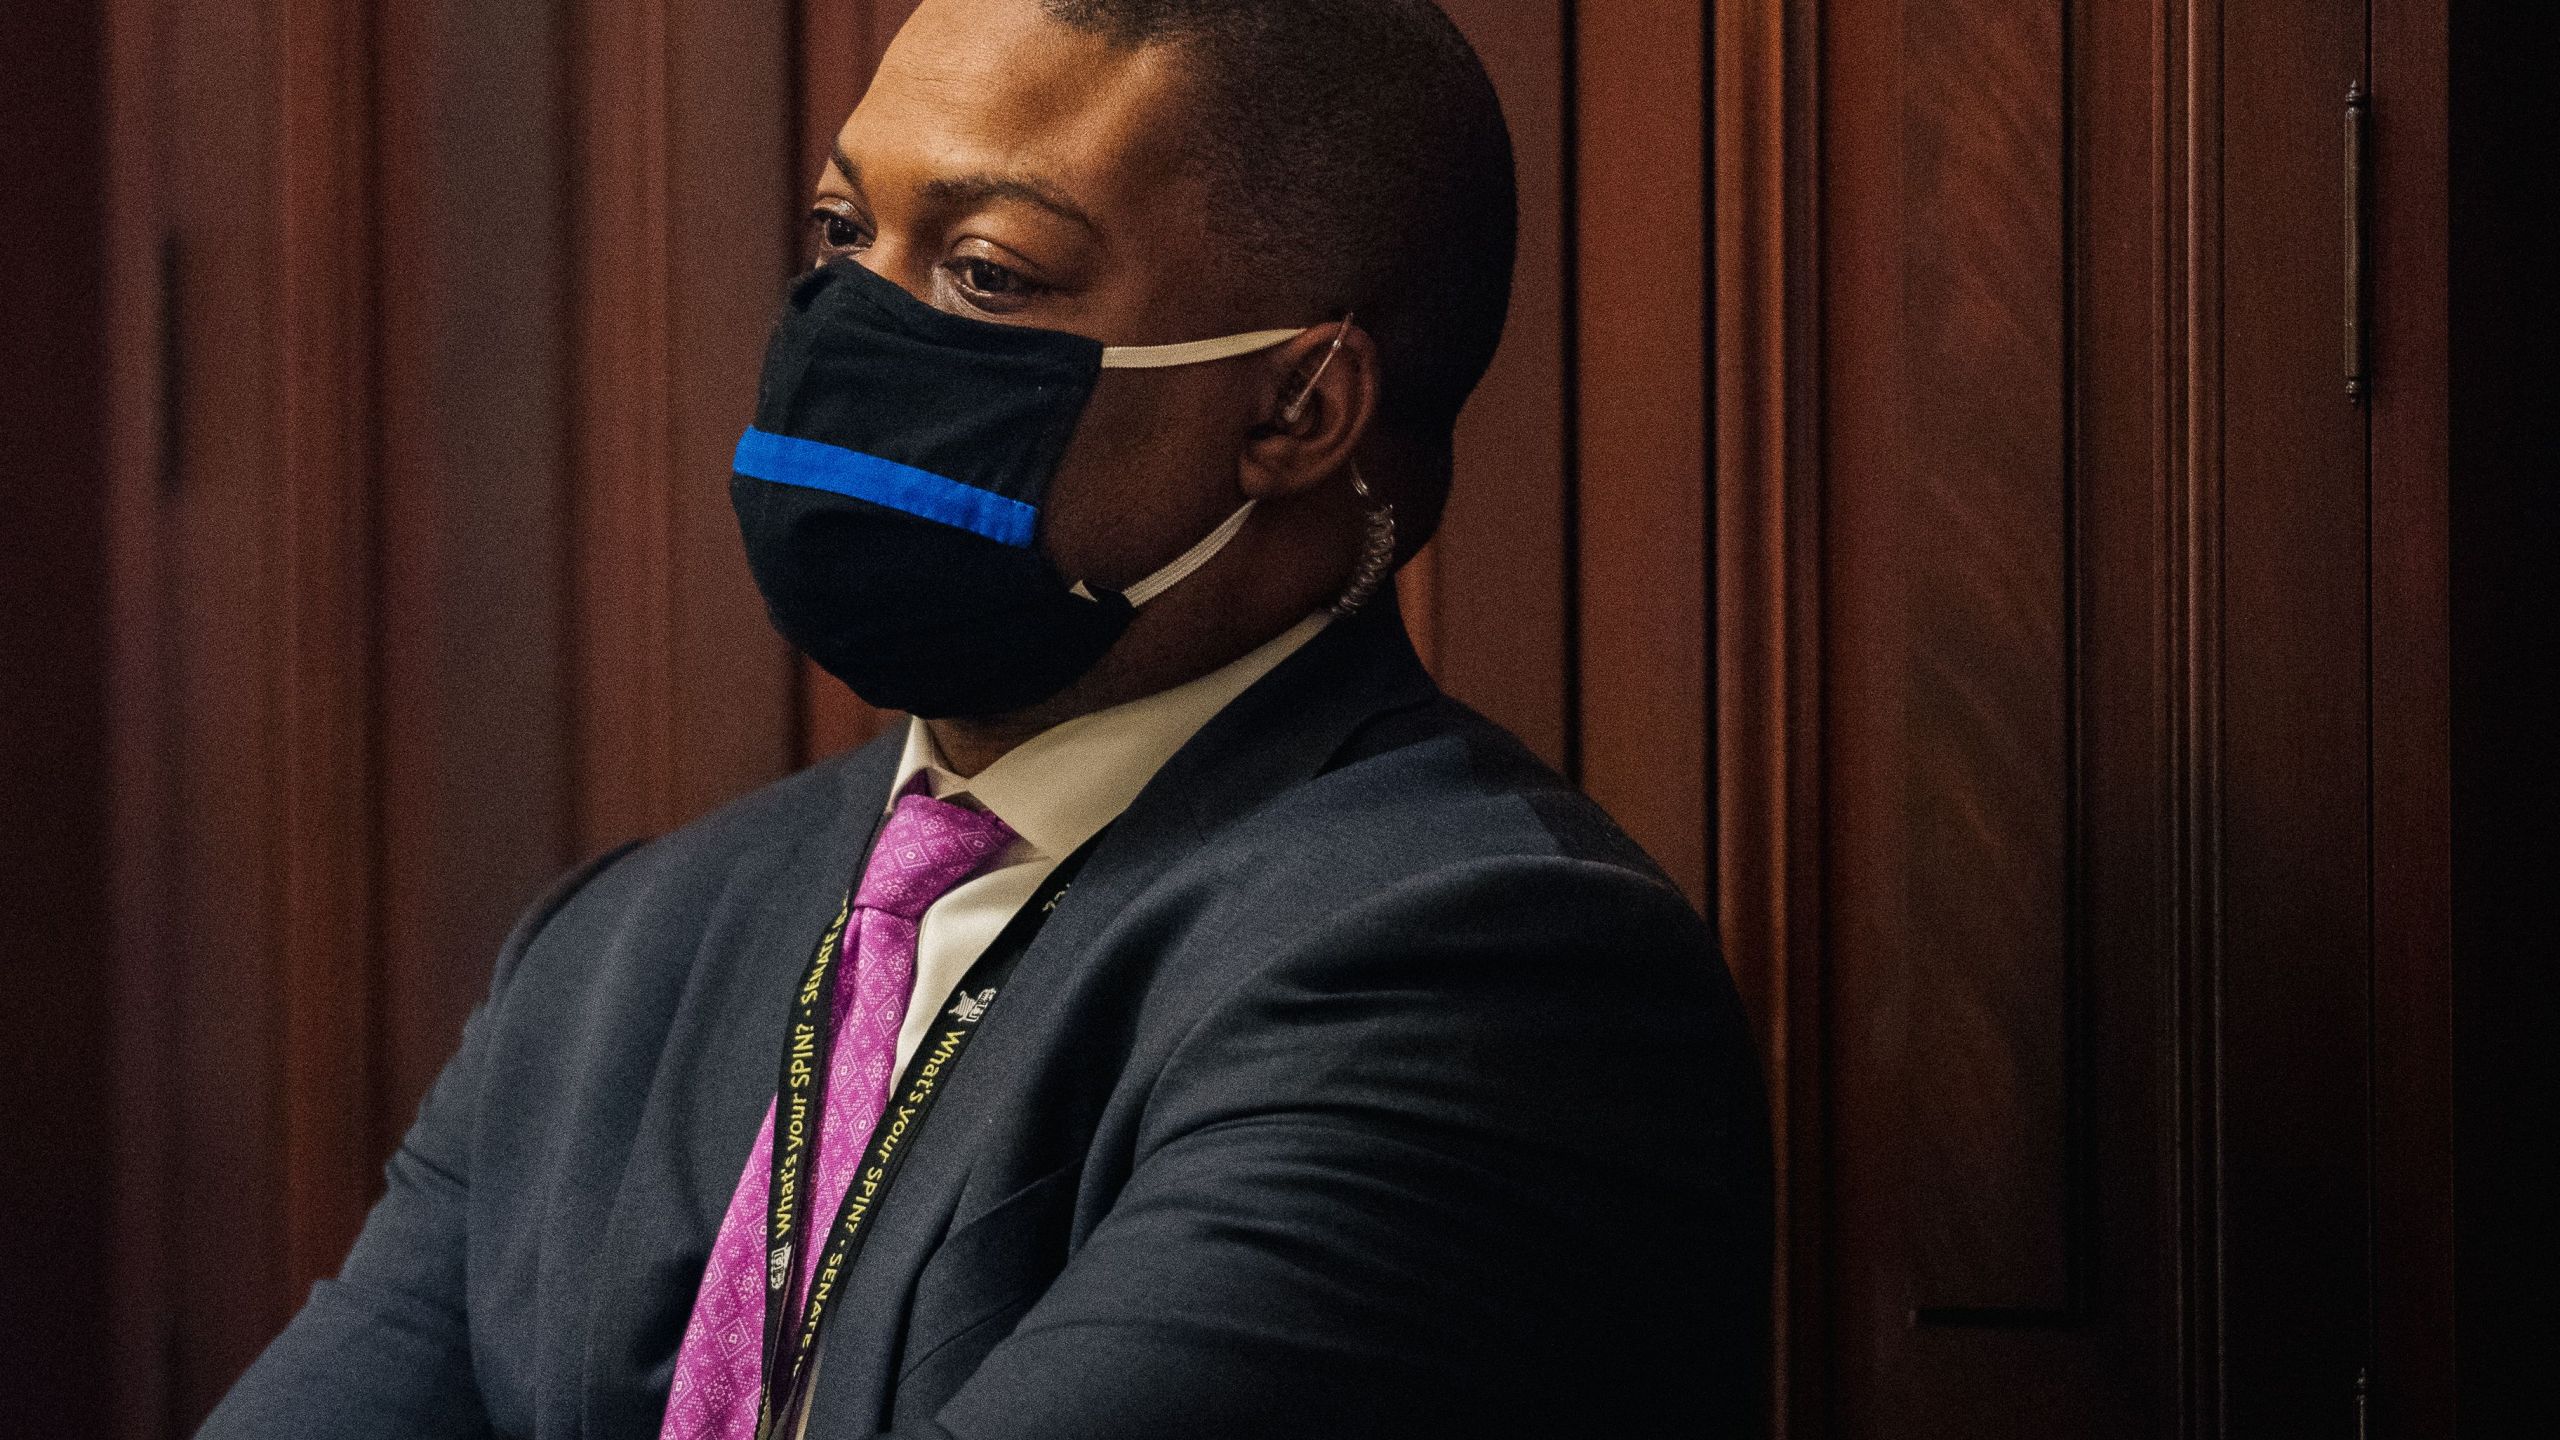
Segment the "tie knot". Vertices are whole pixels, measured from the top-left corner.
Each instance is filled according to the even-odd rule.
[[[991,863],[1015,838],[1012,829],[994,815],[916,793],[899,799],[873,847],[856,898],[855,905],[916,920],[937,900]]]

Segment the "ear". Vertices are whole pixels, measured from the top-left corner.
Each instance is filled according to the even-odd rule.
[[[1345,471],[1370,429],[1378,404],[1379,374],[1375,344],[1354,318],[1316,326],[1268,355],[1270,382],[1259,421],[1250,432],[1240,460],[1239,487],[1248,498],[1263,501],[1288,499],[1311,492]]]

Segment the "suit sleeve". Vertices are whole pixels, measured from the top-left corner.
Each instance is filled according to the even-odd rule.
[[[1276,960],[1255,962],[1177,1046],[1151,1093],[1125,1185],[1058,1279],[921,1435],[969,1440],[1416,1435],[1744,1434],[1756,1415],[1766,1332],[1769,1162],[1757,1063],[1736,999],[1703,926],[1668,887],[1612,868],[1547,860],[1487,863],[1414,882],[1308,932]]]
[[[572,874],[529,910],[501,951],[490,996],[467,1020],[460,1046],[432,1087],[410,1131],[386,1166],[387,1191],[373,1208],[338,1277],[316,1283],[304,1307],[233,1388],[198,1433],[198,1440],[475,1440],[492,1433],[474,1381],[465,1312],[466,1221],[469,1167],[491,1011],[502,1003],[507,978],[541,929],[583,884],[626,852],[617,850]]]

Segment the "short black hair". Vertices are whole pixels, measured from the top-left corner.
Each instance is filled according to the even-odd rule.
[[[1458,413],[1492,361],[1508,311],[1518,225],[1514,152],[1495,88],[1467,39],[1433,0],[1041,0],[1051,17],[1119,46],[1183,46],[1199,89],[1197,160],[1211,187],[1213,223],[1235,238],[1257,282],[1274,285],[1321,317],[1354,310],[1381,353],[1381,425],[1445,447]]]

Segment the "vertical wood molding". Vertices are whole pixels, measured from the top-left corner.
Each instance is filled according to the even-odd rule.
[[[2217,989],[2220,974],[2221,776],[2221,341],[2223,318],[2220,286],[2220,0],[2184,0],[2164,8],[2168,62],[2163,79],[2164,178],[2171,220],[2163,287],[2168,309],[2163,374],[2175,378],[2164,400],[2172,434],[2168,552],[2175,632],[2169,649],[2176,706],[2167,771],[2176,786],[2172,827],[2177,974],[2175,1035],[2180,1048],[2178,1122],[2180,1274],[2179,1302],[2182,1435],[2211,1440],[2222,1433],[2221,1195]]]
[[[574,494],[578,584],[574,636],[580,678],[577,803],[579,848],[590,852],[660,827],[673,807],[675,781],[671,706],[674,582],[670,508],[671,380],[668,341],[670,134],[666,90],[668,0],[639,0],[630,5],[581,4],[576,51],[582,62],[576,130],[580,282],[574,299],[581,324],[575,397]]]
[[[1607,260],[1576,267],[1578,445],[1580,728],[1583,783],[1697,904],[1708,902],[1708,616],[1707,363],[1706,23],[1703,8],[1676,0],[1584,0],[1577,11],[1577,253]]]
[[[1824,1433],[1823,1211],[1824,1167],[1819,817],[1820,467],[1813,426],[1817,412],[1816,100],[1819,9],[1815,0],[1721,0],[1714,10],[1715,410],[1717,888],[1723,945],[1766,1048],[1777,1164],[1772,1433],[1801,1438]]]
[[[1499,92],[1513,141],[1521,223],[1510,311],[1502,347],[1456,427],[1456,483],[1436,542],[1408,567],[1403,599],[1408,622],[1444,687],[1516,733],[1540,758],[1569,775],[1576,759],[1576,635],[1573,398],[1574,195],[1575,86],[1572,65],[1577,0],[1446,0],[1444,7],[1472,43]],[[1640,624],[1650,616],[1621,616],[1621,624]]]
[[[802,126],[789,67],[795,32],[782,0],[720,6],[709,0],[648,0],[627,4],[582,5],[584,74],[577,126],[582,344],[577,353],[575,482],[579,567],[580,848],[672,829],[787,771],[800,727],[794,661],[766,623],[741,557],[727,495],[728,460],[752,405],[757,356],[789,269],[785,240],[801,180],[784,183]]]
[[[370,1112],[376,842],[372,686],[372,421],[369,20],[366,0],[283,0],[279,259],[284,595],[283,983],[287,1274],[297,1291],[337,1269],[375,1189]]]
[[[169,466],[170,325],[178,258],[159,205],[152,126],[160,102],[153,0],[110,0],[106,11],[108,207],[97,243],[107,257],[109,548],[113,985],[126,1006],[108,1083],[120,1122],[116,1128],[110,1328],[117,1361],[102,1387],[108,1432],[120,1440],[156,1440],[173,1408],[174,1309],[164,1303],[174,1281],[176,1136],[163,1085],[147,1066],[129,1064],[132,1034],[176,1035],[179,1001],[166,969],[172,913],[168,890],[175,757],[163,738],[170,720],[166,561],[158,515],[162,477]]]
[[[2372,87],[2382,118],[2375,128],[2374,293],[2372,432],[2374,855],[2374,1085],[2375,1217],[2374,1436],[2379,1440],[2428,1440],[2455,1435],[2457,1233],[2455,1217],[2451,551],[2450,38],[2444,0],[2373,0]]]
[[[2218,5],[2215,115],[2214,166],[2216,251],[2190,258],[2217,286],[2215,471],[2218,488],[2216,771],[2219,778],[2216,996],[2222,1423],[2234,1437],[2277,1433],[2325,1412],[2349,1423],[2355,1374],[2369,1360],[2372,980],[2371,508],[2367,411],[2348,399],[2339,366],[2346,259],[2341,120],[2346,95],[2366,72],[2367,8],[2364,4]]]

